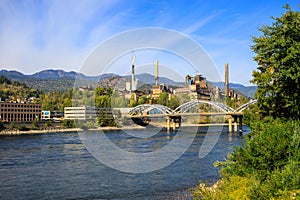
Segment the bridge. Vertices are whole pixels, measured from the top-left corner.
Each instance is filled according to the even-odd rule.
[[[242,123],[243,111],[249,106],[256,103],[258,100],[252,100],[247,103],[242,105],[236,109],[234,109],[224,104],[217,102],[208,101],[202,100],[195,100],[184,103],[175,109],[172,109],[166,106],[158,104],[145,104],[139,105],[133,108],[129,111],[128,116],[134,120],[143,119],[155,118],[162,117],[166,117],[166,127],[169,131],[172,123],[173,131],[177,126],[181,127],[181,120],[183,116],[231,116],[228,120],[229,131],[232,132],[232,118],[234,119],[233,124],[234,122],[234,131],[237,131],[237,123],[239,120],[239,128],[242,133]],[[208,106],[214,111],[206,112],[198,112],[197,107],[202,104]],[[195,112],[191,112],[192,110],[197,111]]]

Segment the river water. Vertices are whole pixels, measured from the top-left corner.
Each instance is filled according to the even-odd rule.
[[[231,152],[234,146],[240,145],[244,140],[244,135],[236,134],[230,134],[224,129],[221,133],[217,143],[212,150],[203,158],[199,159],[199,149],[207,133],[205,128],[199,128],[197,134],[188,150],[178,159],[168,166],[164,168],[151,172],[145,173],[130,173],[122,172],[105,166],[91,155],[77,133],[59,133],[6,137],[0,137],[0,199],[192,199],[189,195],[189,189],[197,185],[201,180],[207,183],[214,183],[218,178],[218,169],[213,167],[213,163],[218,160],[224,160],[227,154]],[[128,136],[124,131],[106,131],[105,135],[121,146],[122,148],[126,148],[126,144],[132,146],[142,144],[133,136]],[[144,141],[142,148],[146,149],[154,147],[157,148],[166,145],[166,140],[171,140],[178,133],[168,133],[161,131],[149,140]],[[246,126],[243,130],[247,130]]]

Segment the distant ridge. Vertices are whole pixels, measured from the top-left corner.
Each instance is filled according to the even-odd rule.
[[[229,83],[229,88],[234,90],[244,95],[249,97],[254,98],[256,90],[257,90],[257,86],[245,86],[241,84],[231,83]],[[223,90],[224,88],[225,82],[211,82],[212,85],[216,87],[216,86]]]
[[[123,78],[130,79],[131,75],[122,76],[112,73],[103,74],[99,76],[87,76],[81,73],[78,73],[73,71],[67,72],[63,70],[54,70],[51,69],[47,70],[43,70],[39,72],[35,73],[31,75],[24,75],[23,73],[13,70],[0,70],[0,75],[4,76],[12,80],[15,80],[24,83],[30,87],[38,89],[44,92],[63,91],[67,91],[73,88],[74,81],[76,77],[83,81],[82,84],[86,84],[90,83],[101,82],[106,79],[112,77],[118,77]],[[239,84],[234,83],[230,83],[229,87],[249,97],[253,98],[256,90],[258,86],[246,86]],[[137,73],[136,77],[139,81],[145,84],[151,85],[155,84],[155,79],[153,75],[146,73],[138,74]],[[159,77],[159,82],[169,85],[176,86],[182,86],[184,82],[176,82],[170,79],[163,77]],[[224,82],[211,82],[212,86],[217,86],[222,89],[224,88]]]
[[[62,70],[45,70],[38,72],[32,75],[29,75],[34,78],[45,79],[62,78],[66,78],[75,79],[78,73],[74,72],[75,71],[67,72],[66,72]]]

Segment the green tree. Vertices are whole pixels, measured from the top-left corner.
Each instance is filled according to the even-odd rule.
[[[31,129],[33,130],[37,130],[39,127],[38,121],[36,120],[35,119],[32,123]]]
[[[160,93],[158,98],[157,101],[158,104],[167,106],[168,98],[168,94],[164,92],[162,93]]]
[[[9,127],[10,129],[14,129],[15,127],[15,126],[14,122],[10,122]]]
[[[180,104],[180,103],[177,97],[172,97],[170,98],[172,99],[168,100],[167,105],[169,108],[173,109],[177,108]]]
[[[146,104],[148,101],[149,100],[148,97],[143,95],[144,96],[139,97],[138,100],[137,104],[139,105],[144,104]]]
[[[75,121],[73,120],[69,120],[65,119],[62,121],[62,125],[67,128],[72,128],[76,127]]]
[[[100,127],[113,126],[117,126],[117,125],[113,116],[113,112],[112,114],[109,110],[103,109],[102,108],[99,112],[99,114],[97,118],[96,119],[97,122]]]
[[[259,29],[262,33],[262,35],[258,37],[253,37],[254,44],[251,48],[256,54],[254,59],[258,64],[257,70],[253,72],[253,78],[251,82],[256,84],[258,88],[256,96],[260,110],[263,115],[271,115],[274,117],[290,117],[299,119],[300,105],[300,13],[297,11],[293,11],[287,4],[285,7],[286,11],[280,18],[273,18],[274,21],[271,26],[263,26]]]

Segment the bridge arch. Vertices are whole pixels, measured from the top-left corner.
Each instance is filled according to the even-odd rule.
[[[253,104],[257,103],[257,100],[254,100],[250,101],[242,105],[233,111],[236,112],[240,112],[244,111],[247,107]]]
[[[158,104],[141,104],[143,105],[139,105],[131,109],[129,112],[130,115],[141,115],[145,113],[152,111],[150,110],[156,109],[161,112],[161,113],[166,115],[174,113],[172,112],[174,111],[170,108],[166,106]]]
[[[234,112],[234,110],[230,107],[221,103],[214,102],[210,101],[200,100],[193,100],[195,101],[190,101],[181,105],[182,106],[177,107],[174,111],[174,113],[184,113],[189,109],[195,106],[202,104],[207,104],[212,106],[216,108],[221,110],[221,111],[225,113],[230,112]]]

